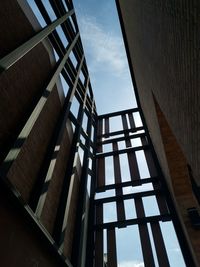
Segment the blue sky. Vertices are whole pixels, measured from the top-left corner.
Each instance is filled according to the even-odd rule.
[[[82,40],[86,56],[87,63],[90,74],[91,82],[95,95],[97,110],[99,114],[136,107],[136,103],[132,84],[128,67],[128,64],[120,28],[115,4],[115,0],[103,0],[99,1],[91,0],[74,0],[74,4],[76,12]]]

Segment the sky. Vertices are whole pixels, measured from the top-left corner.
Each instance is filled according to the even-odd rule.
[[[98,114],[106,113],[136,107],[136,103],[131,79],[125,50],[118,18],[114,0],[103,0],[99,1],[91,0],[73,0],[79,26],[89,72],[92,86],[95,96]]]

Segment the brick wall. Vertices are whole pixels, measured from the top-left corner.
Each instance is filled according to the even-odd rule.
[[[7,173],[7,177],[12,186],[20,193],[23,203],[28,204],[36,182],[40,177],[43,164],[52,142],[55,131],[62,131],[61,138],[57,141],[56,145],[59,149],[52,159],[56,162],[52,173],[50,182],[46,193],[46,197],[43,208],[39,216],[39,223],[42,223],[45,228],[46,233],[52,234],[57,210],[68,161],[73,134],[71,125],[66,125],[61,129],[57,129],[57,122],[60,117],[64,102],[64,94],[55,85],[51,93],[45,96],[42,93],[50,80],[55,70],[51,59],[53,56],[47,48],[46,44],[41,43],[33,49],[9,69],[0,74],[0,81],[1,85],[0,96],[0,148],[3,161],[3,159],[16,139],[29,117],[40,97],[46,97],[46,102],[24,143],[17,157],[11,166]],[[0,204],[0,211],[1,217],[0,224],[1,240],[0,245],[1,249],[0,260],[2,266],[61,266],[59,260],[53,257],[51,252],[47,245],[43,244],[40,239],[40,235],[37,235],[31,227],[31,223],[26,221],[20,213],[12,208],[12,201],[7,203],[6,196],[1,195]],[[17,1],[2,1],[0,11],[0,20],[2,27],[0,27],[0,34],[4,39],[1,45],[0,57],[4,56],[23,43],[35,34],[35,30],[17,3]],[[67,229],[64,242],[64,255],[70,258],[73,238],[80,174],[81,169],[80,165],[75,178],[70,205],[69,217],[67,221]]]
[[[1,154],[0,159],[6,153],[6,149],[10,146],[15,139],[21,127],[26,120],[39,96],[44,89],[52,73],[52,67],[50,63],[49,55],[43,44],[39,44],[25,56],[21,59],[11,68],[5,72],[1,73],[0,78],[1,89],[0,92],[0,146]],[[4,56],[16,48],[35,34],[35,31],[18,5],[16,1],[1,1],[0,20],[1,25],[0,30],[1,41],[0,57]]]
[[[37,266],[48,267],[67,266],[59,260],[58,254],[56,257],[56,253],[51,250],[51,246],[47,245],[43,237],[33,226],[15,202],[17,201],[12,198],[1,184],[0,193],[0,212],[1,216],[0,223],[0,233],[1,237],[0,246],[0,258],[1,266],[12,267],[18,266],[25,267],[35,267]]]
[[[52,176],[48,187],[48,191],[44,193],[46,193],[47,194],[43,209],[42,211],[40,220],[50,233],[52,233],[54,225],[56,213],[56,211],[58,207],[60,194],[61,194],[62,186],[67,166],[67,165],[71,143],[71,139],[66,129],[65,129],[63,133],[62,139],[60,145],[57,146],[59,146],[58,153],[54,159],[51,160],[56,161]]]
[[[55,128],[61,106],[59,99],[58,94],[56,86],[53,91],[48,98],[47,102],[43,109],[32,130],[25,142],[17,158],[12,165],[7,175],[8,178],[11,182],[19,191],[26,202],[29,200],[30,193],[39,174],[40,168],[46,155],[47,148],[53,133],[54,128]]]
[[[198,260],[200,260],[199,247],[199,235],[198,231],[192,228],[187,215],[187,208],[198,205],[193,195],[186,165],[188,162],[192,169],[195,180],[200,186],[200,172],[199,168],[200,160],[200,137],[199,133],[200,129],[200,106],[199,87],[200,83],[199,66],[200,24],[199,16],[200,12],[200,6],[199,1],[195,0],[190,1],[182,0],[167,1],[157,0],[156,1],[150,0],[143,1],[137,0],[119,0],[120,7],[127,40],[130,57],[131,67],[134,73],[139,95],[140,101],[151,137],[164,174],[176,200],[179,213],[185,225],[186,232]],[[158,103],[155,109],[153,95]]]
[[[200,22],[198,18],[200,13],[200,8],[199,1],[195,0],[189,1],[184,0],[164,1],[159,0],[155,1],[151,0],[144,1],[134,0],[127,0],[125,1],[119,1],[122,10],[122,14],[130,52],[130,55],[142,106],[151,135],[152,139],[166,175],[169,176],[159,131],[152,98],[152,92],[153,92],[166,117],[175,136],[193,170],[194,177],[199,185],[200,183],[200,172],[198,167],[200,162],[200,149],[199,130],[200,120],[199,109],[200,105],[199,88],[199,66]]]
[[[158,104],[155,99],[155,105],[162,137],[163,142],[171,178],[173,195],[174,195],[183,226],[185,232],[188,240],[191,244],[194,252],[193,252],[197,259],[197,262],[200,262],[200,231],[192,226],[191,222],[188,215],[187,209],[193,207],[198,208],[198,203],[193,193],[187,165],[187,161],[176,139],[171,130],[167,121]]]

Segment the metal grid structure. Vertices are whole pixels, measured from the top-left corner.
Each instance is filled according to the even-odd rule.
[[[160,223],[165,222],[173,222],[177,225],[178,220],[174,212],[174,208],[156,158],[155,159],[153,149],[147,129],[142,125],[137,126],[137,120],[135,114],[141,114],[140,108],[135,108],[127,110],[98,116],[97,140],[96,167],[97,178],[96,183],[93,188],[93,203],[92,203],[94,227],[94,235],[90,236],[88,246],[94,250],[89,249],[87,266],[101,267],[105,265],[115,267],[119,266],[117,255],[116,229],[125,228],[131,225],[137,225],[143,258],[144,265],[149,267],[156,266],[156,260],[159,266],[166,267],[170,267],[169,257]],[[154,205],[158,207],[158,213],[151,215],[146,214],[144,199],[146,197],[154,197],[155,201]],[[139,157],[136,155],[138,151],[142,151],[149,173],[148,177],[143,176],[140,169]],[[106,203],[111,203],[116,215],[109,222],[105,221],[106,207]],[[179,244],[185,252],[183,255],[185,260],[190,266],[193,264],[189,256],[184,247],[184,237],[180,230],[177,234],[182,244]],[[132,200],[132,208],[137,213],[134,218],[127,218],[125,203],[126,200]],[[129,177],[123,177],[122,172],[124,167],[119,155],[126,155],[126,165],[129,170]],[[118,118],[118,129],[113,131],[110,126],[114,117]],[[112,169],[115,180],[111,182],[109,176],[108,169]],[[124,189],[130,186],[132,192],[127,194]],[[99,198],[97,194],[104,191],[104,196]],[[110,190],[116,191],[112,196],[108,196]],[[111,161],[106,163],[106,157],[111,157]],[[143,185],[149,185],[145,191]],[[105,147],[110,144],[110,151]],[[152,254],[154,246],[156,253]],[[152,240],[150,240],[150,231],[152,236]],[[123,147],[119,144],[123,142]],[[132,142],[137,139],[136,143]],[[104,250],[107,246],[107,251]],[[156,208],[152,206],[152,209]]]
[[[89,76],[74,10],[73,5],[71,1],[56,1],[50,0],[51,7],[57,18],[52,21],[48,9],[41,0],[34,1],[47,25],[37,33],[30,39],[0,60],[1,72],[5,72],[26,55],[40,43],[46,39],[59,58],[56,63],[54,71],[50,79],[47,84],[24,123],[16,134],[15,140],[11,140],[10,145],[6,144],[3,154],[1,156],[2,162],[0,168],[1,182],[13,191],[18,201],[24,205],[25,211],[34,218],[34,223],[38,225],[41,233],[46,236],[49,242],[64,259],[65,264],[72,266],[70,262],[76,261],[76,255],[81,256],[81,249],[82,245],[81,234],[86,226],[86,222],[82,221],[82,216],[85,212],[88,196],[87,183],[92,174],[91,166],[89,165],[94,159],[93,155],[94,143],[94,135],[96,127],[96,121],[97,113]],[[21,197],[20,190],[16,190],[15,186],[7,179],[7,174],[15,161],[18,157],[40,116],[47,102],[49,97],[55,89],[56,83],[62,77],[65,81],[64,85],[65,95],[64,103],[46,152],[46,156],[43,162],[38,176],[29,196],[28,203]],[[64,130],[67,125],[73,133],[71,144],[69,148],[69,159],[67,163],[65,174],[62,185],[61,193],[57,196],[59,199],[54,223],[54,227],[51,238],[41,226],[40,218],[43,211],[45,202],[49,193],[48,189],[56,166],[56,158],[59,152],[59,148],[63,139]],[[66,236],[66,215],[70,208],[66,209],[71,203],[76,185],[74,177],[77,173],[77,168],[81,169],[80,174],[80,182],[78,190],[77,210],[75,224],[76,233],[73,239],[72,250],[72,260],[67,259],[63,253],[63,249]],[[64,43],[57,30],[59,26],[68,43]]]
[[[61,73],[69,87],[66,96],[64,109],[66,113],[64,116],[66,121],[70,114],[70,109],[74,96],[76,97],[80,104],[82,111],[79,117],[78,123],[82,122],[83,111],[89,116],[92,114],[97,115],[87,68],[77,23],[72,2],[64,1],[65,5],[64,6],[63,1],[50,1],[52,7],[57,17],[56,21],[52,21],[45,6],[41,0],[35,0],[34,2],[36,3],[47,25],[47,26],[37,33],[30,39],[0,60],[0,68],[1,72],[7,71],[10,68],[38,44],[48,37],[48,39],[59,57],[59,59],[56,65],[55,70],[51,78],[47,83],[46,87],[42,93],[36,105],[30,114],[22,129],[18,134],[16,142],[11,146],[7,146],[4,153],[5,154],[0,156],[5,158],[4,162],[4,166],[2,170],[6,173],[12,163],[17,157],[23,144],[30,133],[34,124],[38,118],[47,101],[48,97],[53,90]],[[57,26],[61,26],[63,32],[68,41],[68,45],[63,43],[56,29]],[[77,65],[72,61],[71,56],[75,57]],[[84,78],[84,82],[80,79],[81,71]]]
[[[74,10],[72,1],[48,0],[57,18],[53,22],[42,0],[34,0],[47,26],[37,33],[29,40],[0,60],[1,73],[10,68],[36,46],[46,38],[59,57],[53,74],[21,128],[16,134],[16,138],[6,146],[2,155],[2,163],[0,169],[3,184],[13,191],[19,202],[23,204],[25,212],[31,217],[38,228],[57,253],[63,257],[63,264],[69,266],[82,266],[81,264],[87,240],[87,249],[86,266],[103,267],[101,266],[117,267],[117,261],[115,229],[126,227],[130,225],[138,225],[145,267],[155,266],[155,261],[152,250],[147,223],[150,224],[156,250],[159,266],[166,267],[170,266],[159,222],[175,220],[170,216],[173,211],[173,202],[165,198],[168,193],[154,155],[152,156],[153,150],[147,130],[143,125],[136,127],[134,113],[142,112],[139,108],[132,109],[99,116],[97,114],[93,95]],[[58,120],[54,128],[54,132],[48,147],[47,155],[41,167],[38,178],[33,187],[28,203],[24,203],[20,195],[6,178],[7,173],[19,155],[24,145],[48,100],[61,73],[68,86],[63,107]],[[69,154],[71,154],[67,165],[59,201],[52,237],[47,236],[40,224],[39,219],[44,206],[55,165],[53,160],[58,152],[57,148],[61,143],[64,127],[69,124],[73,132],[73,136]],[[70,261],[64,257],[63,252],[63,245],[65,238],[66,224],[65,220],[66,212],[66,206],[70,206],[70,202],[73,196],[74,176],[81,157],[81,173],[76,213],[75,229],[72,248],[72,253]],[[142,198],[155,195],[159,209],[159,215],[146,217]],[[116,205],[117,220],[107,223],[103,221],[104,205],[113,201]],[[143,151],[145,156],[149,171],[149,177],[141,177],[136,155],[136,151]],[[130,173],[130,181],[123,182],[121,173],[120,154],[126,154]],[[113,158],[114,181],[111,185],[106,183],[106,165],[105,160],[108,156]],[[131,199],[136,210],[136,218],[126,219],[124,200]],[[129,186],[134,188],[145,184],[151,184],[153,189],[136,193],[124,194],[123,189]],[[116,131],[110,131],[110,121],[117,116],[121,118],[122,128]],[[115,196],[96,199],[97,192],[104,192],[115,189]],[[107,263],[104,262],[103,233],[104,228],[107,232]],[[60,25],[68,43],[66,47],[55,29]],[[72,111],[72,104],[76,98],[78,102],[77,115]],[[134,147],[131,141],[140,138],[141,145]],[[104,152],[104,146],[111,143],[112,149],[108,152]],[[89,202],[89,224],[86,216],[87,202]],[[125,147],[119,150],[119,142],[124,142]],[[91,186],[88,193],[87,186],[91,179]],[[179,239],[184,238],[183,234],[180,229]],[[174,216],[176,223],[176,228],[180,226]],[[184,256],[187,262],[187,252]],[[76,63],[72,59],[72,54],[75,59]],[[168,204],[170,204],[170,212]]]

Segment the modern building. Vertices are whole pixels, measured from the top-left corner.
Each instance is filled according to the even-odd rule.
[[[7,0],[0,3],[0,34],[2,42],[0,52],[0,179],[0,248],[0,265],[7,267],[24,266],[113,267],[119,267],[117,230],[122,231],[133,225],[136,229],[144,267],[171,267],[170,246],[166,241],[166,235],[162,226],[169,222],[173,228],[171,234],[178,237],[181,261],[188,267],[199,266],[199,219],[197,210],[198,206],[198,79],[197,71],[198,57],[198,3],[182,4],[177,1],[117,1],[117,5],[139,107],[102,115],[97,112],[72,0],[32,0]],[[109,222],[105,220],[108,204],[112,204],[115,215]],[[135,213],[133,217],[127,216],[127,201],[130,201]],[[113,181],[108,183],[108,168],[113,172]],[[152,211],[148,213],[148,201],[153,201]],[[112,128],[113,120],[118,121],[118,130]],[[146,170],[145,175],[141,169],[141,156]],[[142,120],[138,124],[138,116]]]

